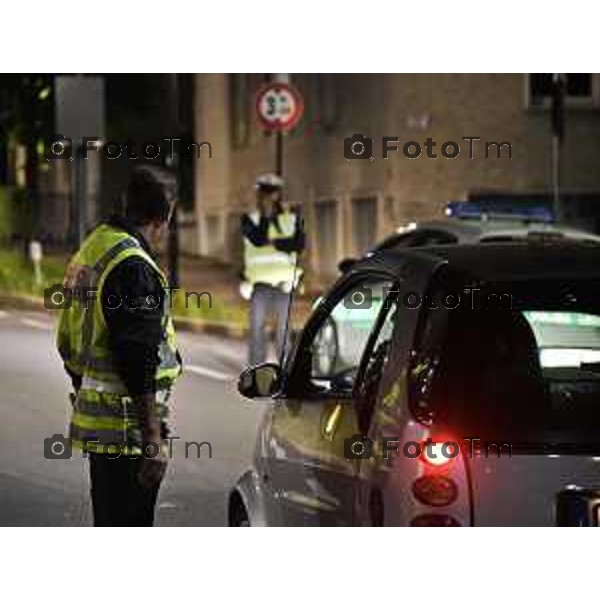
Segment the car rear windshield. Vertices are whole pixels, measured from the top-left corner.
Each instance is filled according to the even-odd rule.
[[[438,423],[474,437],[504,438],[515,443],[538,445],[595,446],[600,446],[600,280],[498,282],[481,286],[477,302],[469,302],[440,314],[441,304],[426,317],[432,322],[443,322],[443,326],[425,328],[425,335],[435,336],[423,344],[412,369],[413,409],[424,411]]]

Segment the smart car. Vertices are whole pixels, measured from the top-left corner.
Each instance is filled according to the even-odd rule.
[[[241,373],[237,387],[243,396],[269,402],[258,435],[253,463],[229,493],[228,512],[230,526],[332,525],[359,526],[508,526],[523,525],[598,526],[600,511],[600,361],[600,253],[595,244],[525,240],[520,243],[448,245],[383,250],[354,264],[316,307],[283,365],[261,364]],[[317,360],[322,328],[356,290],[385,288],[389,293],[376,310],[365,311],[343,356],[352,358],[337,363],[324,375]]]

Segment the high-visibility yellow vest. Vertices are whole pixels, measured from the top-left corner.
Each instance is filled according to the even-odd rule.
[[[163,312],[164,338],[159,349],[160,364],[156,374],[158,416],[164,420],[167,415],[168,391],[181,371],[177,353],[174,328],[170,312],[170,300],[167,280],[159,267],[135,237],[120,229],[102,224],[88,236],[69,264],[64,285],[70,291],[71,307],[60,312],[57,335],[57,347],[66,367],[82,378],[82,385],[77,394],[70,425],[70,436],[74,446],[101,453],[140,454],[141,435],[130,397],[115,367],[109,345],[109,332],[104,317],[101,299],[106,276],[121,262],[133,256],[140,257],[154,268],[165,291],[164,305],[155,309]],[[126,299],[115,299],[120,303]]]
[[[295,269],[297,258],[297,252],[288,253],[277,250],[272,243],[268,243],[262,246],[256,246],[244,237],[244,252],[245,280],[251,284],[262,283],[291,289],[297,282],[302,272],[299,268]],[[297,215],[291,211],[284,211],[277,216],[279,228],[271,221],[268,230],[268,241],[273,242],[278,239],[291,237],[295,234],[297,223]],[[255,224],[259,224],[260,216],[258,212],[253,212],[249,216]]]

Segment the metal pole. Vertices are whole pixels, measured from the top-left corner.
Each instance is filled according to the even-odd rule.
[[[280,131],[276,131],[276,149],[275,172],[278,176],[283,178],[284,174],[284,132]],[[290,84],[290,74],[275,74],[274,79],[276,82]]]
[[[291,287],[288,300],[283,342],[279,357],[279,364],[283,369],[286,351],[288,346],[288,338],[290,334],[291,324],[292,305],[294,298],[295,288],[299,257],[299,253],[296,253],[294,264]],[[278,176],[284,178],[284,132],[279,130],[276,134],[276,162],[275,171]],[[274,78],[276,82],[290,84],[290,74],[275,74]],[[281,192],[281,201],[287,197],[288,186],[286,184]]]
[[[86,205],[87,198],[86,189],[86,162],[83,158],[83,147],[77,142],[73,150],[73,157],[74,155],[72,185],[73,192],[72,196],[73,206],[72,214],[74,221],[73,225],[74,243],[77,248],[82,244],[85,234],[87,214]]]
[[[560,139],[555,134],[552,139],[552,153],[553,175],[553,209],[555,216],[556,223],[561,223],[563,219],[560,192],[560,168],[561,148]]]
[[[178,209],[176,203],[170,224],[168,240],[168,256],[169,276],[171,288],[179,288],[179,239],[178,216]],[[170,130],[167,135],[173,138],[179,138],[181,133],[180,118],[180,102],[178,80],[178,73],[173,73],[169,75],[169,118]],[[166,165],[173,170],[177,179],[177,183],[180,184],[180,155],[182,147],[180,140],[178,149],[173,151],[173,156],[166,155]]]
[[[284,149],[283,136],[283,131],[276,131],[276,153],[275,172],[278,176],[283,178],[284,167],[283,162],[283,153]]]
[[[553,198],[553,209],[555,221],[559,223],[563,221],[563,210],[560,193],[561,146],[565,128],[564,97],[566,84],[564,74],[555,73],[552,77],[552,174]]]

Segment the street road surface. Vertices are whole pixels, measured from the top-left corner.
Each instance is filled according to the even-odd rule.
[[[73,450],[73,460],[45,460],[44,455],[44,439],[58,433],[66,434],[69,415],[69,383],[55,348],[52,319],[46,314],[0,310],[0,518],[0,526],[91,526],[91,509],[88,489],[87,462],[78,451]],[[235,389],[237,375],[244,364],[245,344],[204,335],[183,332],[179,336],[181,351],[187,367],[173,395],[172,434],[182,438],[172,442],[173,458],[169,464],[169,471],[160,493],[157,512],[157,526],[226,526],[226,507],[227,491],[250,460],[257,427],[266,403],[241,400]],[[190,447],[185,459],[185,441],[212,444],[212,459],[208,455],[208,446],[202,446],[200,459],[194,446]]]

